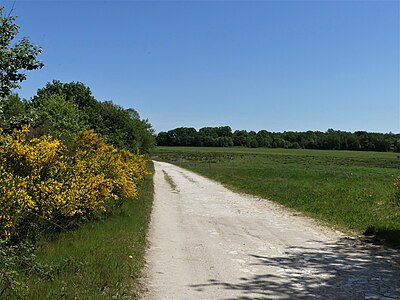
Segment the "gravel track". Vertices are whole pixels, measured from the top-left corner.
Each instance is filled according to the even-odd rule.
[[[149,236],[150,245],[146,256],[147,264],[144,280],[148,290],[143,296],[146,299],[377,299],[400,299],[400,257],[398,251],[383,249],[379,247],[362,243],[355,239],[321,226],[314,221],[296,214],[270,201],[232,192],[219,184],[196,174],[173,165],[161,162],[154,162],[155,167],[154,182],[155,186],[154,205]],[[166,179],[165,172],[176,184],[175,190]]]

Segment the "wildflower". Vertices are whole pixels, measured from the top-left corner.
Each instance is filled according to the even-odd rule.
[[[16,130],[10,136],[0,131],[0,237],[9,238],[13,233],[14,228],[22,228],[29,225],[32,220],[32,215],[38,216],[37,223],[42,219],[60,221],[55,218],[83,216],[96,211],[105,212],[108,201],[120,201],[125,198],[135,198],[138,194],[138,185],[148,173],[145,158],[125,150],[119,150],[104,143],[92,130],[80,133],[75,142],[77,148],[73,155],[68,154],[67,148],[61,141],[49,136],[44,136],[27,141],[25,137],[30,130],[25,126],[22,130]],[[23,219],[22,215],[30,215],[30,218]]]

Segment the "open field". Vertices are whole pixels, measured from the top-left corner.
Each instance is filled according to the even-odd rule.
[[[167,161],[191,170],[220,182],[238,191],[247,193],[270,199],[311,216],[339,229],[357,234],[367,234],[378,241],[400,246],[400,207],[395,203],[393,183],[395,177],[400,174],[400,159],[398,153],[386,153],[339,151],[301,150],[269,149],[221,148],[158,147],[153,156],[157,160]]]
[[[90,222],[75,230],[55,235],[53,239],[49,238],[40,242],[36,257],[40,263],[48,266],[51,280],[44,280],[35,276],[31,277],[27,283],[28,289],[26,299],[88,299],[135,298],[140,287],[137,281],[141,273],[141,269],[144,263],[143,257],[146,244],[146,237],[152,205],[153,195],[153,183],[152,176],[148,176],[141,185],[139,198],[132,201],[126,201],[120,209],[103,221]],[[151,171],[152,166],[148,166]]]

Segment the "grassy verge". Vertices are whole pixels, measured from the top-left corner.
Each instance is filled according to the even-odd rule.
[[[170,186],[172,190],[176,191],[177,190],[177,186],[176,184],[170,175],[164,170],[163,171],[165,180],[167,181]]]
[[[260,149],[228,148],[187,148],[163,147],[158,149],[154,155],[157,159],[171,162],[223,183],[235,190],[271,199],[343,230],[350,232],[369,235],[377,241],[388,243],[395,246],[400,246],[400,208],[394,201],[394,190],[393,183],[394,179],[400,172],[400,159],[398,153],[386,153],[308,150]]]
[[[144,263],[143,258],[146,242],[146,235],[150,218],[153,196],[153,185],[152,176],[148,176],[140,187],[140,195],[138,199],[131,201],[126,201],[120,210],[105,220],[88,223],[76,230],[59,234],[54,238],[41,241],[37,254],[37,258],[40,263],[51,266],[53,275],[53,280],[42,280],[33,276],[28,283],[27,299],[108,299],[135,298],[140,287],[137,281]]]

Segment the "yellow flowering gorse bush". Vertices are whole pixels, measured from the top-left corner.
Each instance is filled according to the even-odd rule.
[[[42,222],[46,220],[56,223],[61,219],[65,219],[88,215],[93,212],[106,210],[106,204],[110,201],[121,201],[125,198],[135,198],[138,192],[137,187],[147,173],[145,157],[124,150],[118,150],[111,146],[107,145],[91,130],[81,132],[77,137],[75,143],[76,149],[70,154],[62,142],[49,136],[43,136],[39,138],[25,139],[30,130],[26,127],[21,130],[15,131],[11,135],[0,133],[0,234],[3,238],[7,238],[18,235],[27,222]]]

